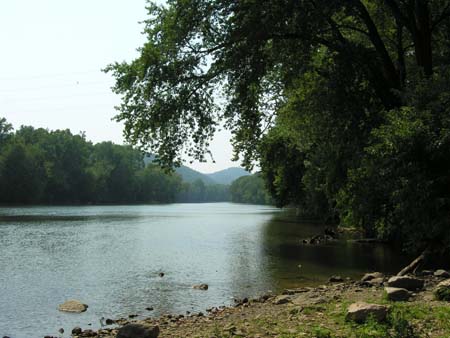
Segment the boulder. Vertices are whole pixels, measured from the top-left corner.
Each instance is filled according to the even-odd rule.
[[[411,276],[394,276],[389,279],[387,283],[389,287],[402,288],[406,289],[410,291],[414,291],[420,289],[422,289],[424,285],[424,281],[421,279],[416,278]]]
[[[70,312],[76,313],[80,313],[86,311],[88,307],[88,305],[84,304],[77,300],[69,300],[58,306],[59,311]]]
[[[157,338],[159,334],[159,327],[157,326],[146,326],[139,324],[127,324],[119,329],[116,338]]]
[[[278,295],[280,296],[276,296],[272,302],[273,304],[278,305],[285,304],[291,301],[291,297],[288,295]]]
[[[435,289],[434,292],[434,294],[438,300],[449,301],[450,301],[450,279],[446,279],[438,284]]]
[[[364,282],[379,278],[384,278],[384,274],[380,272],[373,272],[371,273],[366,273],[361,279],[362,282]]]
[[[387,296],[388,300],[395,301],[407,301],[411,297],[411,293],[406,289],[402,288],[386,287],[385,289]]]
[[[441,269],[439,269],[434,272],[434,276],[442,278],[450,278],[450,273],[448,271]]]
[[[208,290],[208,284],[207,284],[201,283],[203,284],[193,285],[192,288],[195,289],[204,290]]]
[[[350,305],[347,312],[346,320],[354,321],[358,323],[364,323],[367,319],[372,318],[377,321],[380,322],[385,320],[388,312],[388,307],[383,305],[374,304],[370,304],[363,302],[358,302]]]

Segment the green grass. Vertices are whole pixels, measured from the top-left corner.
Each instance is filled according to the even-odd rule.
[[[445,288],[444,287],[437,289],[434,293],[437,300],[446,301],[450,301],[450,288]]]

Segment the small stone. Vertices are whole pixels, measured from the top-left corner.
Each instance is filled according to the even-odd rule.
[[[225,329],[222,330],[227,331],[232,333],[236,332],[237,329],[236,326],[235,326],[231,324],[229,325],[223,328]]]
[[[408,276],[393,276],[387,282],[389,287],[403,288],[408,290],[410,291],[414,291],[420,289],[422,289],[424,285],[424,281],[420,279],[414,277]]]
[[[434,274],[435,273],[431,270],[422,270],[420,273],[421,276],[430,276]]]
[[[119,329],[116,338],[157,338],[159,334],[159,327],[157,326],[146,326],[139,324],[128,324]]]
[[[80,313],[86,311],[88,307],[88,305],[84,304],[79,301],[75,300],[69,300],[58,306],[59,311],[67,312]]]
[[[450,277],[450,273],[448,271],[441,269],[439,269],[434,272],[434,276],[442,278],[448,278]]]
[[[164,277],[165,274],[162,272],[161,271],[158,275],[160,276],[158,277]]]
[[[85,329],[82,333],[82,337],[93,337],[97,336],[97,333],[94,331],[90,329],[86,330]]]
[[[342,282],[345,280],[340,276],[338,276],[334,275],[336,276],[332,276],[329,278],[329,282],[334,283],[338,282]]]
[[[385,290],[386,291],[388,300],[395,301],[407,301],[411,297],[411,293],[406,289],[402,288],[386,287]]]
[[[130,319],[138,317],[138,315],[136,314],[131,314],[127,316],[130,318]]]
[[[64,329],[62,328],[61,328],[57,331],[62,334],[64,333]]]
[[[80,335],[82,333],[82,329],[79,327],[74,327],[71,332],[73,336],[74,335]]]
[[[195,289],[204,290],[208,290],[209,287],[208,284],[201,283],[203,284],[193,285],[192,288]]]
[[[370,273],[366,273],[361,279],[362,282],[366,282],[377,278],[384,278],[384,274],[380,272],[372,272]]]
[[[278,295],[280,296],[276,296],[272,302],[273,304],[278,305],[285,304],[291,301],[291,297],[287,295]]]
[[[382,305],[374,304],[370,304],[363,302],[358,302],[350,305],[347,312],[346,319],[349,320],[354,321],[358,323],[362,323],[366,321],[370,317],[374,318],[376,321],[380,322],[385,320],[388,312],[388,307]]]
[[[105,324],[108,325],[112,325],[116,322],[112,319],[108,318],[105,320]]]
[[[364,282],[363,281],[364,285],[372,287],[382,286],[384,283],[384,278],[376,278],[372,279]]]
[[[144,309],[148,311],[152,311],[155,309],[152,307],[148,307]]]

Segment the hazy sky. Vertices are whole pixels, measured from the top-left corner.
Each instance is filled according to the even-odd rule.
[[[85,131],[88,139],[95,142],[110,140],[116,143],[123,143],[122,125],[110,120],[116,113],[113,107],[119,103],[119,98],[110,91],[113,81],[110,76],[101,72],[106,65],[115,61],[131,60],[137,56],[136,48],[142,45],[144,37],[141,33],[143,27],[139,22],[146,18],[145,0],[16,0],[0,2],[0,39],[2,51],[0,61],[0,117],[4,117],[17,128],[21,125],[28,125],[53,129],[70,129],[74,133]],[[211,146],[217,163],[195,163],[187,165],[203,172],[211,172],[238,165],[230,161],[231,151],[228,133],[221,132]]]

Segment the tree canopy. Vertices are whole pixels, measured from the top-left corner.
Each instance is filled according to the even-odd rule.
[[[181,161],[182,154],[186,153],[200,160],[207,158],[209,141],[222,122],[232,132],[235,155],[249,168],[255,163],[260,164],[269,189],[278,205],[295,204],[320,217],[363,228],[368,232],[384,238],[399,239],[414,251],[437,241],[449,249],[450,169],[445,160],[450,155],[448,127],[450,40],[450,3],[445,0],[272,0],[265,1],[247,0],[170,0],[160,6],[149,2],[144,32],[147,38],[138,58],[131,62],[115,63],[105,68],[117,79],[113,90],[123,98],[116,119],[125,123],[125,135],[131,143],[155,152],[163,165],[170,166]]]

